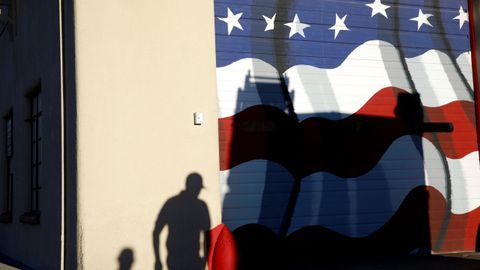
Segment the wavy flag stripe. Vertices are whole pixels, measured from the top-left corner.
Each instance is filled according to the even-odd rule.
[[[392,86],[403,89],[408,92],[413,93],[406,72],[400,61],[401,57],[397,48],[388,43],[380,41],[368,41],[355,49],[339,67],[332,69],[324,69],[311,66],[300,65],[292,67],[282,74],[286,79],[287,86],[294,104],[295,111],[300,119],[327,114],[332,120],[347,116],[357,111],[380,89]],[[273,66],[259,59],[245,58],[224,67],[217,68],[217,78],[218,94],[220,106],[219,118],[227,117],[253,106],[261,104],[275,106],[283,110],[285,109],[285,100],[282,95],[282,86],[279,79],[280,74]],[[472,101],[472,75],[469,52],[462,54],[454,61],[441,51],[431,50],[419,56],[406,60],[409,72],[421,97],[423,105],[433,107],[438,107],[456,100]]]
[[[456,60],[458,66],[461,70],[461,74],[467,78],[469,83],[469,86],[473,88],[472,66],[472,56],[470,51],[468,52],[462,53]]]
[[[350,237],[363,237],[374,233],[387,223],[398,210],[408,194],[418,186],[430,186],[450,202],[451,214],[462,215],[467,214],[477,209],[480,205],[480,169],[478,152],[474,152],[460,159],[447,159],[447,165],[443,164],[441,155],[432,143],[424,138],[413,136],[404,136],[395,141],[372,170],[365,174],[354,178],[342,178],[325,172],[315,173],[302,179],[300,192],[292,222],[291,233],[306,226],[320,225],[328,229]],[[273,162],[264,160],[254,160],[222,172],[222,185],[225,195],[223,202],[223,220],[232,229],[251,223],[259,223],[277,232],[281,221],[279,217],[285,210],[294,179],[287,169]]]
[[[365,5],[370,1],[348,1],[342,0],[332,1],[298,0],[283,2],[272,0],[225,0],[215,2],[215,22],[217,61],[217,66],[222,67],[244,58],[258,58],[274,66],[281,71],[297,65],[308,65],[323,68],[334,68],[341,64],[350,52],[368,40],[381,40],[401,48],[406,57],[410,58],[420,55],[433,48],[450,54],[455,57],[469,50],[468,23],[460,29],[458,21],[451,19],[458,15],[459,6],[467,7],[466,1],[439,0],[433,5],[425,5],[413,0],[402,0],[400,4],[387,4],[391,7],[386,10],[387,17],[380,16],[371,17],[372,9]],[[299,34],[291,35],[291,30],[284,25],[291,22],[297,14],[298,21],[308,25],[303,31],[303,36]],[[409,19],[417,17],[420,8],[424,13],[434,15],[429,21],[432,27],[424,26],[417,30],[418,23]],[[238,21],[239,27],[229,27],[226,21],[219,19],[228,16],[228,9],[234,14],[242,14]],[[264,16],[271,18],[275,14],[275,28],[270,31],[266,31]],[[333,31],[332,27],[337,23],[336,18],[344,18],[343,23],[348,30]]]
[[[340,250],[345,250],[344,255],[370,255],[373,249],[377,255],[389,255],[408,254],[414,250],[420,248],[428,249],[438,253],[445,252],[475,250],[477,229],[480,216],[480,207],[466,214],[455,214],[450,212],[448,201],[435,189],[431,187],[417,187],[409,193],[400,207],[389,221],[372,234],[362,237],[349,237],[328,229],[320,225],[305,227],[294,232],[287,237],[285,246],[292,252],[298,252],[305,256],[311,256],[316,259],[318,254],[333,255]],[[445,235],[440,234],[444,225],[444,220],[449,220]]]
[[[298,123],[276,108],[268,106],[257,106],[246,110],[232,117],[219,119],[220,169],[225,170],[254,159],[267,159],[278,163],[290,170],[293,175],[302,178],[315,172],[324,171],[343,177],[353,177],[364,174],[374,166],[392,142],[403,135],[412,134],[421,134],[421,131],[409,128],[408,123],[394,112],[400,106],[404,106],[410,109],[409,105],[397,105],[397,99],[399,94],[411,95],[396,89],[391,88],[382,90],[369,101],[361,110],[345,119],[334,121],[323,118],[311,118]],[[425,117],[433,121],[443,121],[452,123],[454,127],[453,133],[437,134],[439,141],[429,133],[424,133],[425,137],[436,143],[449,158],[460,158],[472,152],[477,150],[475,128],[473,118],[474,105],[470,102],[457,101],[438,108],[425,108]]]
[[[274,231],[278,232],[282,217],[287,206],[287,202],[293,186],[293,179],[290,173],[283,167],[276,163],[264,160],[254,160],[243,164],[231,169],[220,172],[220,178],[222,193],[222,220],[232,230],[246,224],[257,223],[262,224]]]

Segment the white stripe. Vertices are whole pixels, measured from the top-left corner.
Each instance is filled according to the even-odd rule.
[[[222,213],[222,222],[228,225],[231,230],[246,224],[261,222],[277,233],[281,222],[282,214],[273,217],[263,221],[260,220],[262,207],[273,207],[280,213],[284,213],[288,202],[288,198],[293,184],[292,177],[282,166],[276,163],[263,160],[253,160],[238,166],[230,170],[221,171]],[[269,193],[265,198],[266,186],[266,182],[267,176],[270,181],[269,184],[275,186],[276,193]],[[268,195],[273,195],[276,199],[268,200]]]
[[[457,70],[451,60],[445,53],[438,51],[430,50],[424,54],[415,58],[407,59],[408,67],[416,88],[420,92],[423,103],[428,106],[442,105],[455,100],[473,100],[471,91],[468,90],[471,84],[465,85],[462,79],[463,74],[459,74],[462,70]],[[465,77],[467,83],[472,81],[472,73],[470,69],[469,76]],[[464,56],[460,59],[464,60]]]
[[[422,101],[425,106],[436,107],[458,100],[472,100],[468,87],[461,78],[449,57],[444,53],[437,51],[429,51],[422,55],[417,57],[406,59],[409,73],[405,71],[401,63],[398,50],[389,43],[381,41],[369,41],[356,48],[339,67],[332,69],[324,69],[303,65],[295,66],[287,70],[284,74],[288,85],[288,89],[294,102],[294,107],[301,120],[314,115],[322,116],[331,119],[342,119],[358,111],[375,93],[386,87],[397,87],[412,92],[407,74],[411,74],[416,89],[421,95]],[[217,89],[219,101],[219,118],[233,115],[255,105],[268,104],[285,110],[286,106],[283,99],[279,81],[279,73],[273,66],[259,59],[246,58],[225,67],[217,68]],[[458,59],[458,65],[466,80],[471,86],[471,66],[468,62],[468,54],[462,54]]]
[[[462,73],[468,81],[470,88],[474,89],[473,88],[473,82],[472,63],[472,58],[471,52],[465,52],[458,56],[456,60],[459,66]]]

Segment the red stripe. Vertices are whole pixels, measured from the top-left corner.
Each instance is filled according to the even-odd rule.
[[[470,153],[477,150],[476,139],[475,118],[474,120],[475,110],[472,102],[462,101],[456,101],[437,108],[425,108],[425,112],[431,122],[449,122],[454,124],[454,131],[450,133],[436,133],[434,137],[432,133],[425,133],[424,137],[428,139],[435,144],[439,144],[443,152],[447,157],[456,159],[461,158]],[[439,140],[435,143],[435,136]]]
[[[321,171],[330,172],[342,177],[353,177],[367,172],[374,167],[388,147],[398,138],[404,135],[423,135],[419,132],[409,129],[402,120],[396,115],[397,99],[400,94],[409,95],[406,91],[395,88],[386,88],[376,94],[356,113],[344,119],[335,121],[322,118],[309,118],[299,123],[277,108],[268,106],[254,106],[233,116],[219,119],[220,169],[226,170],[245,162],[255,159],[264,159],[274,161],[285,167],[296,177],[303,177],[313,173]],[[474,112],[473,103],[466,101],[455,101],[437,108],[423,107],[424,111],[430,121],[439,122],[452,122],[455,130],[451,133],[437,133],[438,141],[433,141],[434,137],[427,133],[423,134],[425,138],[429,139],[451,159],[458,159],[477,150],[476,139],[476,133],[473,116]],[[406,107],[407,112],[412,108]]]
[[[438,252],[467,251],[471,251],[475,249],[475,246],[477,230],[480,219],[480,208],[464,214],[454,214],[449,211],[447,203],[442,194],[432,187],[427,187],[430,196],[428,201],[429,207],[430,235],[432,242],[432,247],[437,247],[437,242],[441,240],[442,246],[438,249],[434,251]],[[445,235],[441,234],[443,224],[445,219],[449,219],[448,227]]]

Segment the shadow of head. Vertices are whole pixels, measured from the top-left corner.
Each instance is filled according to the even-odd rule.
[[[196,173],[191,173],[191,174],[187,176],[186,183],[185,191],[189,194],[195,197],[197,197],[203,187],[203,180],[200,174]]]
[[[119,265],[119,269],[122,270],[130,270],[132,265],[133,265],[134,259],[134,254],[132,249],[128,248],[122,250],[118,258]]]
[[[395,114],[397,118],[403,121],[409,131],[414,133],[421,132],[424,119],[424,115],[422,101],[421,103],[420,95],[416,93],[412,94],[406,93],[400,93],[398,96],[398,101],[397,106],[395,109]]]

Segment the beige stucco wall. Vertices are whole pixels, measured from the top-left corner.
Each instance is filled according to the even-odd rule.
[[[220,204],[218,178],[218,145],[215,73],[213,1],[205,0],[188,2],[148,0],[131,1],[127,0],[83,0],[75,2],[76,67],[78,120],[77,124],[78,152],[78,225],[79,263],[86,269],[115,269],[118,265],[117,258],[123,249],[130,248],[134,253],[133,269],[152,269],[154,264],[154,254],[152,246],[152,233],[158,213],[167,199],[178,194],[184,188],[186,176],[193,172],[201,173],[205,188],[199,196],[208,206],[212,226],[220,223]],[[204,112],[205,124],[196,127],[193,122],[193,112]],[[162,256],[165,257],[164,246]]]

